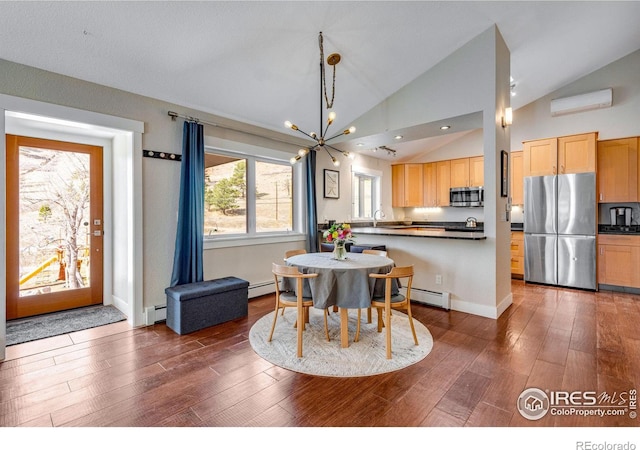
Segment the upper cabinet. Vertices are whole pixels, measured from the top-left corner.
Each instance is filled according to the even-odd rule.
[[[432,162],[430,163],[424,163],[423,168],[424,192],[423,196],[424,198],[424,206],[429,207],[433,207],[438,206],[437,185],[437,162]]]
[[[596,172],[596,145],[598,132],[583,134],[558,138],[558,162],[560,174]]]
[[[484,158],[481,156],[478,157],[462,158],[450,160],[450,187],[462,187],[483,186],[484,182]]]
[[[597,145],[597,157],[598,169],[597,173],[598,199],[599,203],[624,202],[640,202],[640,188],[638,180],[640,158],[638,157],[639,137],[599,141]]]
[[[469,168],[470,186],[475,187],[480,186],[484,186],[484,156],[478,156],[469,158]]]
[[[392,207],[419,207],[424,205],[423,166],[422,162],[414,164],[404,164],[392,165]]]
[[[557,138],[547,139],[523,142],[523,176],[539,176],[552,175],[557,173]]]
[[[524,142],[523,157],[523,176],[538,176],[590,172],[596,172],[596,150],[597,132],[584,134]]]
[[[436,176],[437,180],[436,205],[440,207],[449,206],[450,198],[451,178],[451,161],[446,160],[436,162]]]
[[[510,189],[513,205],[524,205],[523,184],[523,151],[513,151],[511,154],[511,170]]]

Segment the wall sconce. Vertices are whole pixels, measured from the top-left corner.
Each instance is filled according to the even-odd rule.
[[[505,128],[509,125],[511,125],[513,121],[513,116],[512,109],[513,108],[509,107],[505,109],[504,114],[502,118],[502,127]]]

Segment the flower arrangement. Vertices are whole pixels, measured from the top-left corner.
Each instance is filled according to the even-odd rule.
[[[327,242],[342,241],[342,242],[353,239],[353,237],[350,225],[351,224],[345,223],[341,224],[334,224],[327,230],[323,231],[323,237]]]
[[[323,236],[326,241],[330,243],[333,242],[334,244],[333,258],[337,260],[343,260],[347,259],[347,255],[345,246],[346,240],[353,240],[350,224],[345,223],[341,224],[334,224],[327,230],[323,232]]]

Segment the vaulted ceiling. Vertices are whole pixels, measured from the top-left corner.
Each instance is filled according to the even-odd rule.
[[[60,2],[2,1],[0,5],[0,58],[197,109],[285,133],[283,122],[288,119],[305,129],[319,131],[319,63],[318,32],[323,31],[325,56],[337,51],[343,58],[337,66],[335,105],[337,131],[350,123],[491,26],[497,25],[511,53],[511,73],[514,85],[512,103],[515,110],[640,48],[640,2],[482,1],[354,1],[269,2],[225,1]],[[331,87],[331,70],[327,70],[327,83]]]

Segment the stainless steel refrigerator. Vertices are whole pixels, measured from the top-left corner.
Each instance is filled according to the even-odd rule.
[[[525,281],[594,290],[596,289],[596,231],[597,227],[596,206],[596,184],[595,173],[574,174],[534,177],[524,177],[524,189]]]

